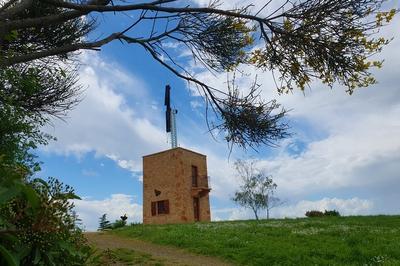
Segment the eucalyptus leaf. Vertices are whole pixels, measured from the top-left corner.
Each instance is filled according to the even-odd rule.
[[[4,259],[8,266],[19,266],[19,261],[11,252],[7,250],[4,246],[0,245],[0,253]]]

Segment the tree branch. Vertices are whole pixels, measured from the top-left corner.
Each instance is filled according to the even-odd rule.
[[[10,8],[8,8],[13,2],[17,2],[15,1],[10,1],[10,2],[5,4],[0,11],[0,15],[1,19],[0,20],[5,20],[27,9],[32,5],[33,1],[34,0],[24,0]]]
[[[53,56],[75,51],[82,49],[94,49],[99,48],[104,45],[112,41],[121,37],[121,33],[113,33],[107,37],[98,41],[94,42],[84,43],[77,43],[60,47],[55,48],[33,53],[21,55],[13,57],[0,61],[0,65],[5,66],[10,66],[16,64],[30,61],[51,56]],[[130,41],[133,42],[133,40]]]
[[[156,1],[151,3],[124,5],[116,5],[112,6],[96,4],[76,4],[63,1],[47,0],[42,0],[50,4],[69,9],[74,9],[74,11],[68,11],[62,14],[37,18],[20,20],[10,21],[5,22],[0,28],[3,28],[9,30],[32,27],[35,26],[43,26],[50,23],[58,23],[87,14],[94,11],[99,12],[107,12],[130,11],[140,10],[159,11],[167,13],[195,13],[216,14],[250,20],[262,23],[268,27],[273,28],[271,23],[267,19],[249,14],[243,13],[243,10],[223,10],[210,7],[199,8],[193,7],[186,7],[182,8],[176,7],[165,7],[158,4],[172,2],[175,0],[165,1]],[[96,0],[92,0],[91,3],[97,2]],[[111,2],[105,0],[102,2]]]

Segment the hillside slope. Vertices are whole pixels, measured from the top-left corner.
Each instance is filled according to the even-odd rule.
[[[339,217],[294,219],[251,221],[217,222],[180,225],[138,225],[130,226],[111,232],[117,235],[149,241],[154,243],[182,248],[196,253],[220,257],[236,264],[251,265],[336,265],[400,265],[400,216],[362,216],[357,217]]]

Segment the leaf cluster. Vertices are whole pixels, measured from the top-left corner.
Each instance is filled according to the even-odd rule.
[[[217,14],[196,13],[182,16],[178,26],[178,33],[182,36],[176,37],[179,41],[188,47],[192,53],[194,57],[211,69],[217,71],[222,71],[231,70],[240,64],[246,62],[246,54],[250,47],[254,41],[251,34],[254,29],[249,27],[244,19],[228,17]]]
[[[320,80],[331,87],[336,83],[345,86],[350,94],[358,87],[365,87],[376,82],[369,70],[373,67],[379,67],[382,62],[370,60],[371,55],[379,52],[390,41],[381,37],[376,39],[372,37],[384,23],[389,23],[396,12],[393,8],[390,12],[380,12],[379,10],[383,1],[376,0],[324,1],[309,0],[294,4],[286,10],[272,18],[266,29],[262,28],[262,36],[265,40],[265,47],[253,50],[248,62],[262,69],[278,72],[277,88],[281,93],[290,91],[297,87],[303,90],[314,80]]]
[[[74,193],[73,189],[64,185],[56,179],[51,178],[47,181],[38,178],[28,181],[17,172],[11,173],[10,171],[4,176],[4,168],[2,168],[0,199],[0,245],[2,256],[0,263],[4,265],[68,265],[75,264],[82,265],[91,254],[91,250],[81,232],[76,226],[77,219],[72,210],[74,205],[70,200],[79,198]]]
[[[228,143],[234,144],[245,149],[249,147],[256,149],[262,144],[274,147],[279,140],[290,136],[288,124],[284,122],[284,118],[288,112],[283,107],[274,100],[267,102],[263,101],[258,95],[259,91],[256,82],[247,95],[240,95],[239,89],[233,84],[230,88],[228,96],[220,101],[220,115],[223,122],[215,127],[217,129],[226,134],[225,138]]]
[[[86,19],[77,18],[68,20],[61,23],[48,24],[46,27],[29,27],[17,29],[13,29],[0,31],[0,58],[14,57],[31,53],[41,52],[81,41],[88,33],[94,29],[95,21],[89,17]],[[63,13],[63,8],[48,4],[44,1],[38,0],[31,0],[29,5],[18,12],[15,12],[8,18],[14,20],[26,20],[45,17]],[[72,54],[61,53],[49,58],[40,58],[41,61],[47,63],[56,60],[66,61]],[[19,2],[14,0],[15,6],[11,5],[8,9],[12,11]]]

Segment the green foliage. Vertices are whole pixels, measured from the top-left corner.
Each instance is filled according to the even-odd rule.
[[[305,214],[305,216],[310,217],[323,217],[324,215],[324,213],[320,211],[314,210],[310,210],[312,211],[307,211]]]
[[[312,218],[315,217],[339,217],[340,215],[340,213],[336,210],[325,210],[324,212],[315,210],[310,210],[312,211],[307,211],[305,214],[305,216]]]
[[[247,96],[240,96],[241,92],[237,89],[233,83],[226,98],[221,103],[222,110],[221,115],[224,122],[213,127],[225,133],[225,140],[232,145],[235,144],[244,149],[250,147],[254,149],[262,145],[267,145],[272,147],[276,147],[279,141],[290,136],[288,124],[283,121],[284,117],[287,115],[287,111],[279,104],[274,100],[266,102],[260,101],[259,97],[254,97],[258,92],[258,86],[255,82]]]
[[[54,138],[42,132],[42,128],[49,120],[49,115],[60,117],[76,104],[79,86],[75,86],[76,80],[76,72],[73,63],[69,69],[65,64],[68,57],[65,53],[57,56],[10,66],[2,66],[3,60],[9,56],[23,56],[32,52],[56,47],[79,39],[90,30],[90,22],[77,19],[40,29],[28,28],[0,32],[0,175],[0,255],[0,265],[83,265],[92,253],[92,249],[87,245],[82,233],[76,224],[78,219],[73,211],[73,200],[79,198],[71,187],[64,185],[55,178],[45,180],[33,177],[40,169],[40,163],[33,151],[40,145],[45,145]],[[12,19],[25,19],[63,12],[60,8],[43,4],[43,1],[34,0],[28,9],[14,15]]]
[[[324,212],[324,216],[337,217],[341,216],[340,215],[339,211],[335,210],[325,210]]]
[[[6,182],[7,178],[2,178],[3,184],[8,185],[8,189],[14,192],[12,196],[8,194],[5,198],[5,190],[1,190],[0,215],[1,219],[0,226],[0,241],[1,253],[7,254],[15,261],[23,265],[39,264],[54,265],[83,265],[90,255],[91,249],[87,244],[82,232],[76,226],[76,217],[72,214],[73,204],[70,200],[79,198],[74,193],[72,188],[63,184],[54,178],[50,178],[47,182],[41,179],[34,179],[30,181],[12,180],[15,182]],[[6,262],[10,265],[10,260],[5,257],[5,260],[0,259],[1,266]]]
[[[41,144],[46,144],[51,137],[44,133],[40,132],[40,127],[44,125],[46,119],[34,114],[27,114],[17,107],[0,102],[0,162],[2,167],[0,167],[0,174],[5,175],[6,172],[15,172],[18,168],[18,172],[24,172],[23,175],[30,174],[36,171],[40,170],[40,165],[35,159],[37,158],[30,151]]]
[[[246,161],[242,160],[236,160],[235,165],[236,169],[241,180],[241,184],[239,190],[235,192],[235,196],[231,199],[236,203],[244,207],[252,209],[254,213],[256,219],[258,220],[258,211],[262,209],[269,209],[271,203],[270,199],[272,198],[274,190],[276,190],[277,186],[273,181],[271,176],[266,175],[264,172],[257,169],[255,165],[257,161],[253,160]]]
[[[49,49],[61,47],[66,44],[70,44],[78,42],[93,29],[94,22],[91,18],[84,19],[76,18],[61,22],[47,25],[44,27],[37,27],[21,28],[16,30],[12,30],[8,32],[0,32],[0,39],[2,39],[2,34],[4,34],[6,41],[1,43],[0,58],[4,57],[24,55],[31,53],[43,51]],[[28,8],[14,14],[11,18],[12,20],[31,19],[59,14],[63,12],[63,9],[50,4],[48,4],[41,0],[33,0],[32,3]],[[57,60],[65,60],[70,56],[66,53],[62,53],[57,56]],[[46,62],[54,62],[54,60],[43,59]]]
[[[2,106],[12,108],[13,112],[19,111],[24,113],[25,115],[38,122],[45,123],[47,120],[44,115],[62,116],[68,110],[75,106],[80,101],[78,100],[80,86],[76,86],[77,78],[76,70],[72,67],[61,66],[60,61],[46,64],[30,64],[18,65],[10,67],[0,68],[0,79],[3,83],[0,83],[0,102]]]
[[[111,229],[112,225],[111,226],[110,221],[107,220],[106,214],[103,214],[99,219],[99,226],[98,231],[103,231],[107,229]]]
[[[42,132],[41,129],[48,119],[43,113],[52,113],[46,111],[57,110],[57,108],[52,108],[52,104],[62,103],[59,98],[54,98],[51,92],[52,87],[45,85],[55,81],[51,79],[45,80],[38,68],[27,68],[19,72],[17,68],[1,68],[0,73],[0,215],[0,265],[57,265],[84,264],[86,259],[90,256],[90,248],[86,243],[81,231],[75,226],[76,218],[72,212],[73,205],[70,200],[79,198],[69,186],[65,186],[54,178],[50,178],[47,182],[41,179],[32,179],[33,175],[40,170],[40,164],[33,152],[38,145],[46,145],[52,137]]]
[[[218,14],[199,13],[191,16],[182,16],[179,30],[186,38],[185,42],[194,54],[195,57],[212,69],[218,71],[232,70],[240,64],[246,62],[247,53],[254,41],[251,34],[256,28],[248,26],[244,19],[223,16]]]
[[[116,229],[126,226],[126,221],[121,219],[117,220],[113,223],[112,223],[111,227],[112,229]]]
[[[280,93],[287,93],[297,87],[303,90],[314,80],[319,80],[331,87],[336,83],[346,86],[349,95],[357,88],[366,87],[377,82],[371,73],[371,68],[381,68],[382,62],[370,60],[371,56],[381,51],[384,46],[388,44],[390,40],[380,37],[374,39],[373,35],[379,32],[379,28],[390,22],[396,13],[395,9],[385,12],[380,11],[381,6],[384,1],[376,0],[359,1],[355,0],[343,1],[317,1],[311,0],[294,6],[276,17],[274,21],[269,25],[264,37],[266,41],[265,47],[255,49],[249,59],[248,63],[262,69],[266,69],[278,72],[279,82],[276,84]]]
[[[137,225],[122,228],[111,232],[121,236],[141,239],[159,244],[173,246],[204,255],[220,257],[236,265],[267,265],[295,265],[400,265],[400,259],[400,216],[360,216],[358,217],[333,217],[329,219],[324,218],[280,219],[252,221],[217,222],[173,225]]]

